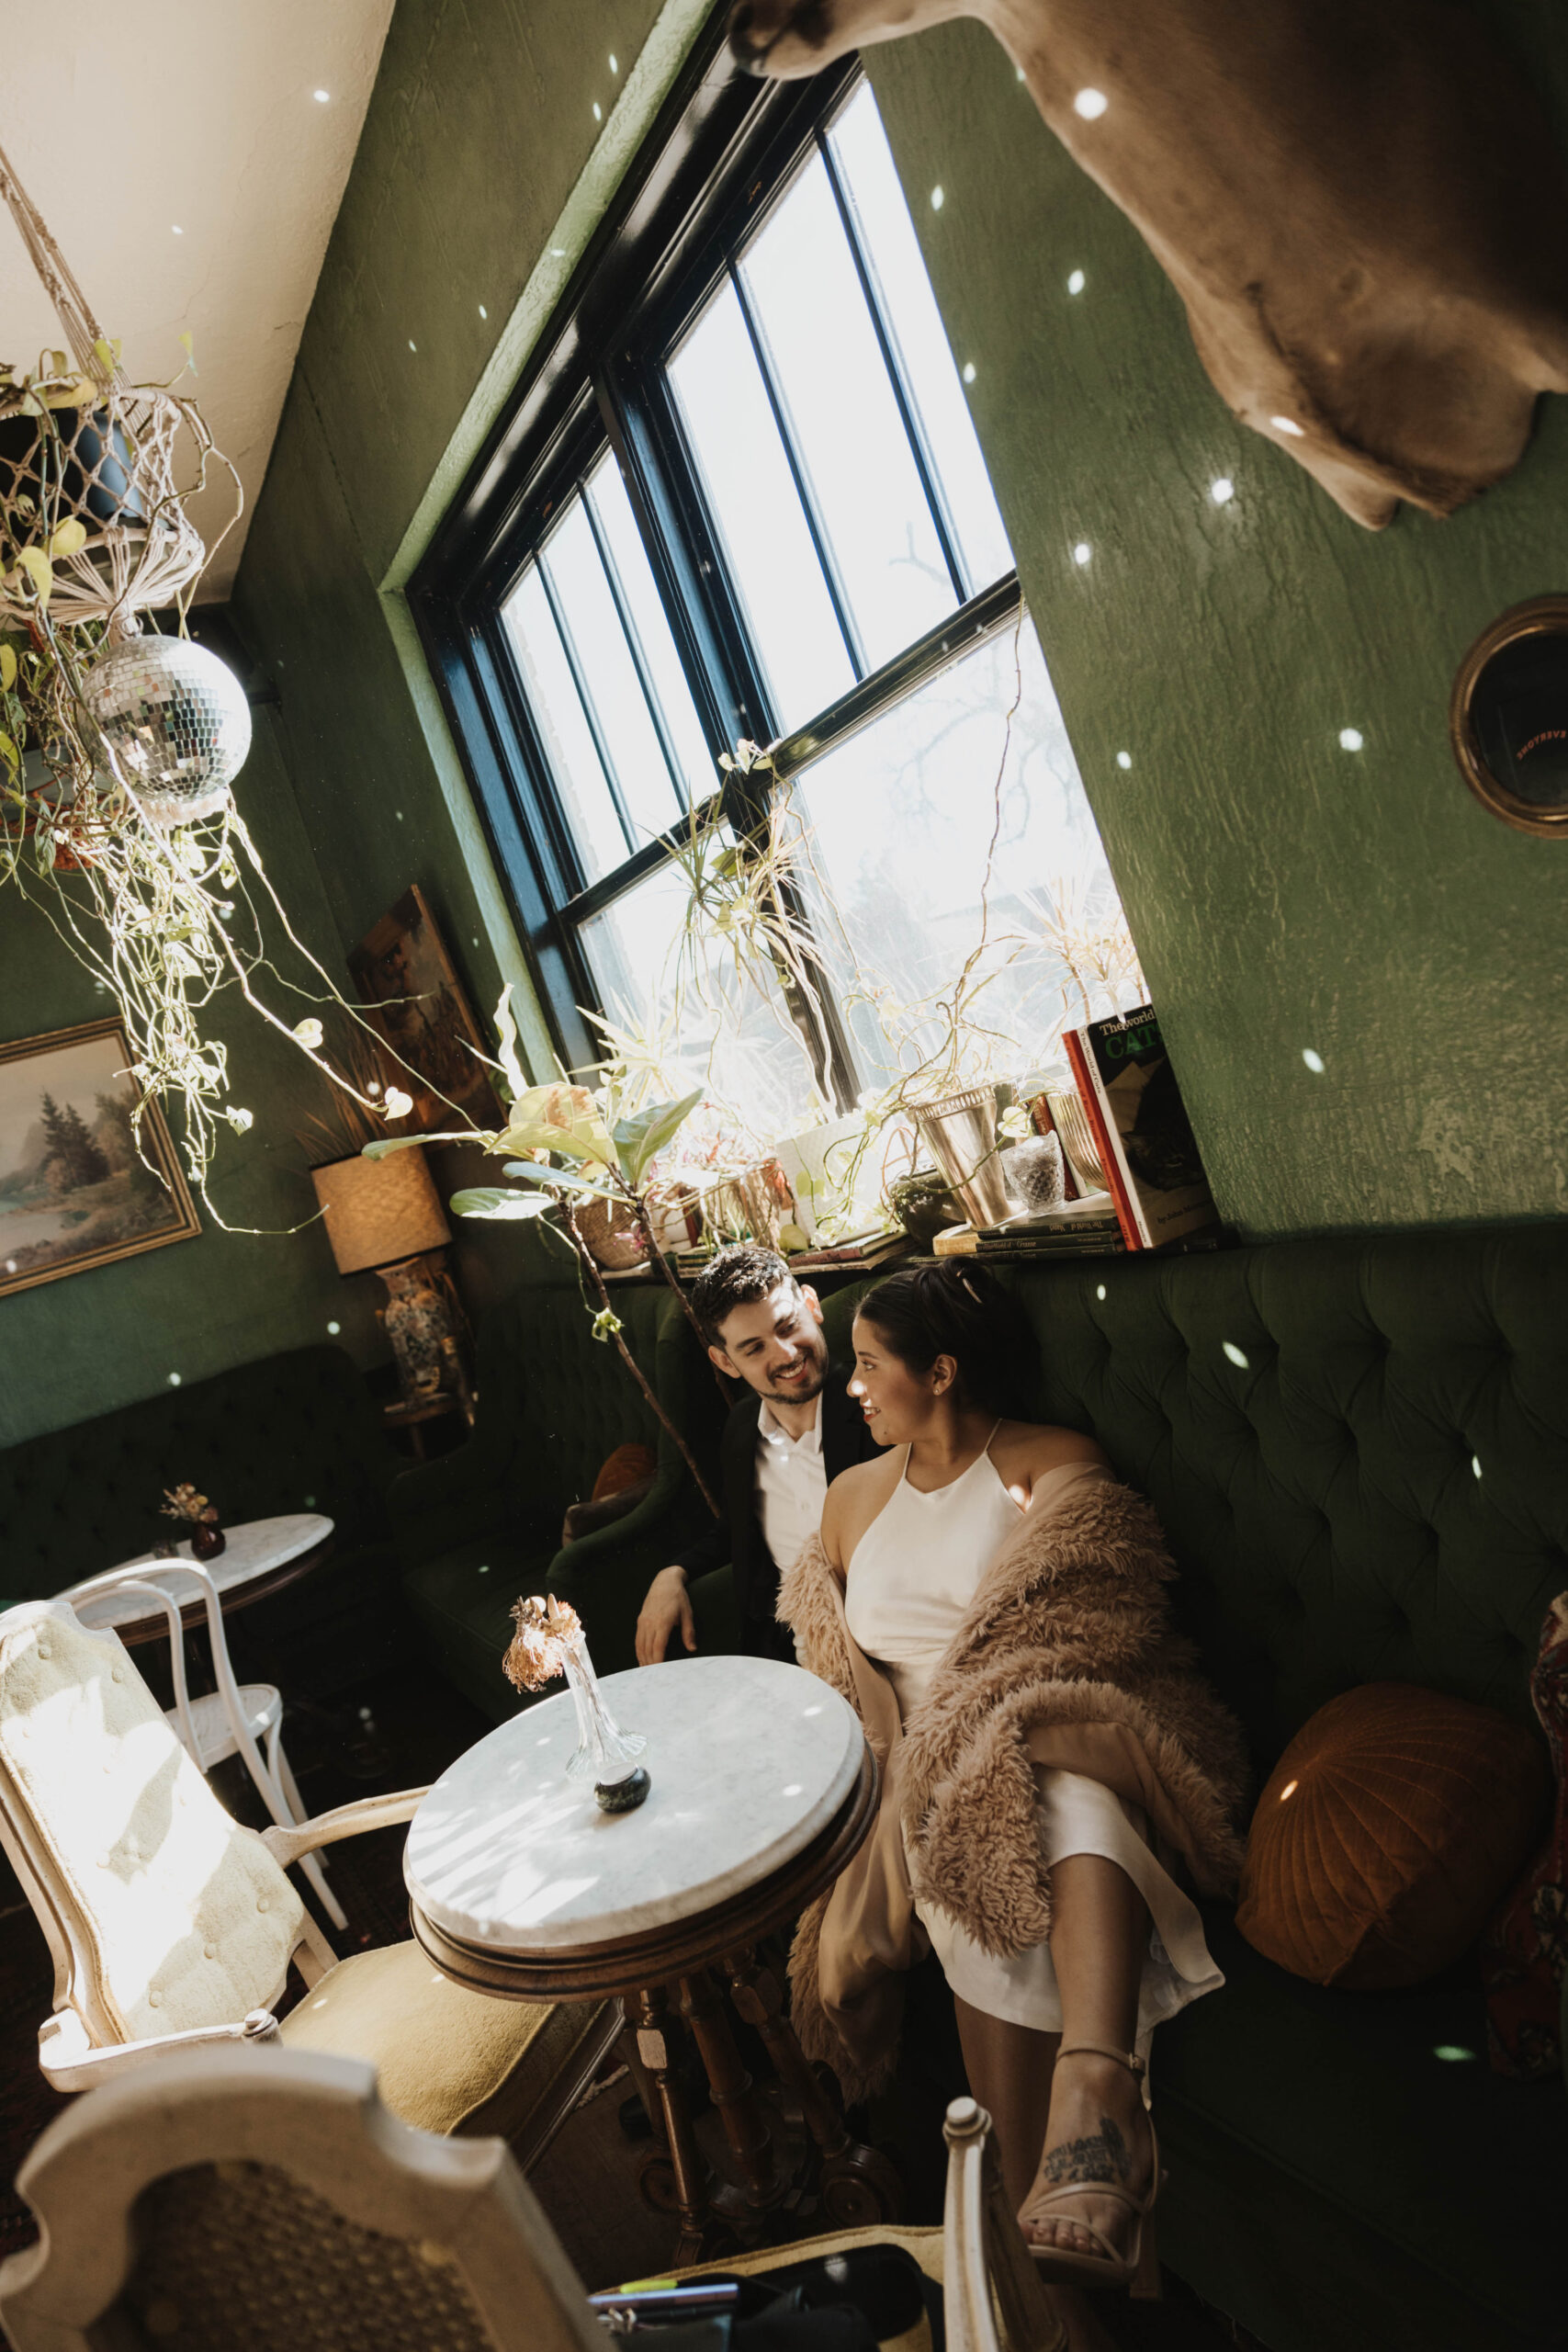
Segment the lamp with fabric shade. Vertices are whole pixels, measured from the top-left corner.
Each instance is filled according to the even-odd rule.
[[[379,1268],[443,1246],[450,1239],[450,1231],[422,1147],[415,1146],[375,1161],[357,1154],[310,1170],[338,1270],[343,1275]]]
[[[431,1399],[446,1384],[450,1365],[460,1396],[463,1392],[455,1317],[444,1287],[424,1254],[447,1243],[451,1233],[422,1148],[415,1146],[376,1161],[356,1154],[310,1170],[337,1269],[344,1275],[373,1270],[380,1273],[389,1294],[382,1319],[393,1351],[404,1400],[411,1403]]]

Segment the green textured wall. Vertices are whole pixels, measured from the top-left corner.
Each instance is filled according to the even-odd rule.
[[[1232,421],[1197,365],[1178,297],[1130,227],[1045,130],[1005,55],[979,26],[964,22],[865,53],[957,357],[975,366],[974,413],[1065,714],[1224,1209],[1251,1236],[1553,1214],[1568,1204],[1561,1136],[1568,1121],[1568,1069],[1551,1046],[1568,978],[1568,851],[1508,831],[1468,796],[1448,751],[1445,707],[1465,647],[1503,607],[1564,584],[1568,401],[1547,401],[1537,440],[1512,480],[1445,524],[1408,512],[1375,537],[1349,522],[1296,466]],[[1495,11],[1502,33],[1568,127],[1568,54],[1548,0],[1518,0]],[[1217,507],[1207,487],[1224,475],[1237,495]],[[1343,728],[1363,733],[1360,753],[1338,748]],[[1070,550],[1087,539],[1094,556],[1080,571]]]
[[[399,591],[423,542],[510,390],[702,17],[694,0],[399,0],[355,164],[317,290],[233,599],[234,616],[259,666],[281,689],[276,737],[344,950],[414,881],[424,889],[479,1018],[488,1018],[504,978],[515,985],[530,1074],[548,1074],[549,1050],[515,934]],[[477,1311],[538,1264],[520,1228],[460,1226],[453,1256],[469,1306]],[[489,1172],[476,1155],[437,1154],[443,1189]]]
[[[156,1391],[175,1373],[186,1382],[285,1348],[327,1338],[330,1321],[362,1362],[385,1351],[372,1309],[378,1291],[372,1277],[340,1281],[320,1226],[284,1239],[276,1232],[314,1216],[315,1200],[293,1132],[319,1103],[319,1090],[303,1057],[228,996],[219,1001],[212,1031],[230,1045],[231,1100],[252,1110],[256,1123],[245,1138],[221,1137],[210,1191],[217,1210],[228,1224],[273,1229],[260,1234],[222,1233],[204,1213],[200,1237],[14,1294],[0,1301],[0,1445],[85,1419]],[[43,914],[7,891],[0,915],[0,1036],[11,1041],[102,1018],[113,1006],[58,943]],[[311,856],[265,712],[257,712],[254,745],[240,783],[245,808],[269,873],[303,938],[324,958],[336,947]],[[291,1020],[308,1009],[274,996]]]
[[[1568,406],[1555,401],[1515,480],[1445,526],[1407,514],[1382,538],[1359,531],[1284,457],[1235,428],[1197,368],[1177,299],[1129,227],[1057,148],[990,37],[964,23],[871,51],[867,61],[959,359],[975,365],[975,413],[1067,719],[1225,1210],[1251,1235],[1537,1215],[1561,1208],[1568,1080],[1547,1046],[1568,963],[1558,849],[1506,831],[1463,793],[1445,745],[1448,682],[1465,645],[1502,606],[1563,582],[1557,552],[1568,473]],[[411,654],[397,586],[514,377],[697,19],[687,0],[400,0],[240,576],[236,617],[283,703],[259,723],[240,797],[287,898],[324,955],[340,954],[414,879],[425,887],[480,1008],[521,963],[434,700]],[[11,1440],[323,1332],[333,1319],[362,1361],[380,1351],[371,1278],[340,1283],[319,1230],[287,1242],[205,1232],[201,1238],[0,1302],[0,1440]],[[289,1050],[231,1014],[236,1094],[257,1113],[252,1136],[224,1148],[217,1199],[237,1222],[285,1226],[310,1205],[288,1130],[301,1082]],[[21,1036],[96,1016],[104,1006],[36,919],[8,901],[0,928],[0,1030]],[[1552,59],[1547,0],[1510,0],[1502,25],[1566,121],[1568,62]],[[459,1252],[472,1298],[503,1288],[525,1261],[504,1233],[468,1227]],[[1238,493],[1222,509],[1206,493],[1223,473]]]
[[[589,9],[567,0],[400,0],[307,328],[281,428],[248,542],[233,611],[260,671],[280,688],[280,707],[256,714],[256,741],[237,792],[286,904],[315,951],[346,982],[344,952],[413,880],[423,886],[481,1012],[523,963],[433,702],[399,653],[400,603],[387,582],[435,482],[455,481],[516,373],[696,21],[690,1],[623,0]],[[291,1238],[224,1234],[208,1223],[197,1239],[0,1300],[0,1444],[69,1424],[157,1390],[175,1371],[186,1381],[328,1333],[329,1322],[363,1363],[384,1357],[373,1275],[340,1281],[319,1227]],[[305,1064],[238,1008],[225,1007],[215,1027],[231,1044],[233,1094],[256,1118],[244,1141],[224,1139],[213,1196],[229,1221],[281,1229],[311,1214],[315,1204],[292,1129],[316,1106]],[[9,898],[0,910],[0,1038],[30,1035],[102,1015],[106,1005],[37,917]],[[469,1300],[479,1306],[537,1262],[537,1249],[499,1228],[462,1227],[457,1255]],[[474,1171],[446,1154],[437,1170],[447,1184]],[[637,84],[634,70],[656,22],[660,32]]]

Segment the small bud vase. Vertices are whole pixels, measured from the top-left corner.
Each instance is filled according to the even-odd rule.
[[[536,1596],[519,1599],[511,1611],[516,1631],[503,1659],[503,1670],[517,1690],[539,1691],[558,1674],[565,1674],[573,1701],[580,1743],[566,1770],[569,1781],[592,1781],[596,1804],[606,1813],[630,1812],[642,1804],[650,1790],[650,1776],[637,1761],[648,1745],[642,1736],[621,1732],[606,1704],[592,1664],[581,1623],[570,1605]]]
[[[605,1702],[581,1635],[563,1645],[565,1674],[577,1714],[580,1745],[566,1769],[570,1780],[593,1781],[595,1800],[603,1811],[613,1813],[634,1810],[643,1803],[650,1789],[649,1774],[637,1762],[648,1745],[643,1736],[620,1731]]]

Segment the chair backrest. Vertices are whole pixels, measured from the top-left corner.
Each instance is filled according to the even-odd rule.
[[[304,1905],[258,1836],[234,1824],[208,1787],[114,1633],[85,1630],[63,1602],[28,1602],[0,1614],[0,1837],[50,1939],[56,1962],[56,2005],[73,2007],[96,2046],[231,2022],[276,2002],[306,1922]]]
[[[364,2345],[441,2347],[441,2352],[600,2352],[605,2342],[573,2269],[503,2141],[438,2138],[406,2125],[380,2106],[369,2064],[276,2047],[254,2052],[224,2047],[180,2052],[97,2090],[54,2122],[27,2160],[17,2183],[42,2223],[40,2245],[0,2266],[0,2322],[15,2352],[70,2352],[109,2342],[157,2343],[163,2352],[357,2352]]]
[[[0,2265],[0,2323],[15,2352],[85,2352],[110,2342],[155,2342],[165,2352],[357,2352],[368,2345],[460,2352],[602,2352],[606,2337],[550,2224],[502,2140],[439,2138],[405,2124],[381,2106],[369,2064],[275,2045],[182,2052],[106,2086],[53,2123],[22,2165],[17,2183],[42,2225],[39,2245]],[[1004,2197],[986,2112],[965,2098],[951,2107],[943,2270],[950,2352],[1059,2352],[1064,2340]],[[784,2263],[811,2252],[810,2243],[780,2250]]]

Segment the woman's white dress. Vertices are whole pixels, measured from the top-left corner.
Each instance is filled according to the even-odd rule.
[[[967,1610],[983,1571],[1017,1527],[1021,1510],[996,1471],[988,1447],[967,1470],[947,1487],[925,1493],[908,1485],[907,1447],[895,1493],[856,1545],[847,1569],[844,1613],[860,1649],[887,1668],[904,1722],[919,1704]],[[1065,1770],[1039,1768],[1037,1817],[1044,1866],[1074,1854],[1099,1854],[1117,1862],[1143,1893],[1152,1926],[1141,1981],[1137,2040],[1145,2055],[1155,2025],[1224,1982],[1206,1947],[1200,1914],[1156,1854],[1145,1814],[1098,1781]],[[953,1992],[977,2010],[1039,2031],[1061,2031],[1061,2004],[1048,1942],[1005,1959],[987,1954],[949,1915],[925,1904],[916,1905]]]

